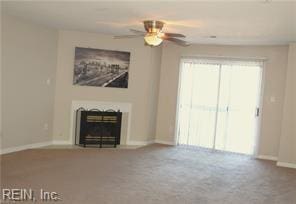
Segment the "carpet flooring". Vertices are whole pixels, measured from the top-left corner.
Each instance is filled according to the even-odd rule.
[[[38,149],[22,151],[1,156],[1,188],[32,188],[38,193],[40,189],[57,192],[61,200],[55,203],[76,204],[93,204],[97,203],[116,204],[167,204],[183,203],[194,204],[212,204],[296,204],[296,170],[274,166],[276,162],[258,160],[242,155],[228,153],[214,152],[207,150],[182,147],[173,147],[162,145],[152,145],[136,149]],[[37,199],[36,203],[49,203]]]

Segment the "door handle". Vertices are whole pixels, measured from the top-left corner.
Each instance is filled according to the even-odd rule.
[[[260,111],[259,107],[257,107],[256,110],[255,116],[258,117],[259,117]]]

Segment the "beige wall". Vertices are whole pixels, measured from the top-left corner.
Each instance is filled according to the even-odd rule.
[[[195,55],[220,56],[246,58],[266,58],[267,60],[265,70],[265,86],[263,102],[262,127],[260,139],[259,154],[262,155],[277,156],[279,149],[279,143],[281,132],[281,125],[285,84],[287,60],[288,48],[287,46],[225,46],[203,45],[194,45],[187,47],[181,47],[170,44],[164,44],[161,65],[161,71],[159,97],[158,108],[156,139],[169,142],[174,142],[175,118],[176,113],[179,69],[179,63],[181,56],[197,56]],[[273,103],[269,100],[273,95],[277,100]]]
[[[296,43],[289,45],[289,52],[288,65],[286,85],[285,96],[284,108],[282,126],[282,132],[280,144],[279,158],[278,161],[280,162],[291,163],[296,164]]]
[[[143,39],[127,39],[115,40],[110,36],[103,35],[92,33],[87,33],[68,31],[59,31],[58,56],[58,60],[56,80],[55,99],[54,124],[54,140],[69,140],[70,134],[70,112],[71,102],[74,100],[99,101],[124,102],[128,102],[132,103],[132,115],[130,140],[135,141],[148,141],[154,139],[155,133],[155,128],[156,108],[158,99],[159,67],[161,55],[161,48],[152,48],[144,45]],[[128,89],[114,88],[108,88],[73,85],[73,77],[74,55],[75,47],[87,47],[112,50],[128,51],[131,52]]]
[[[2,39],[2,77],[1,81],[2,89],[2,109],[3,127],[2,144],[1,149],[49,141],[52,141],[52,131],[54,82],[55,76],[57,49],[57,31],[33,24],[21,21],[2,13],[2,27],[1,31]],[[51,85],[47,85],[46,81],[49,77],[52,81]],[[45,130],[44,125],[48,123],[48,130]]]

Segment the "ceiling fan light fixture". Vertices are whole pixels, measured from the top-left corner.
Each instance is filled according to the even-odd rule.
[[[147,44],[151,46],[157,46],[161,44],[163,40],[164,39],[159,38],[157,34],[158,33],[149,33],[145,35],[144,39]]]
[[[143,22],[144,24],[145,31],[141,31],[133,29],[129,30],[135,34],[133,35],[128,35],[114,36],[115,39],[128,38],[133,38],[144,37],[145,44],[151,46],[155,47],[160,45],[163,41],[170,41],[177,44],[181,46],[187,46],[190,44],[183,40],[186,36],[182,34],[178,33],[175,33],[163,32],[162,29],[164,25],[164,22],[160,21],[152,20],[148,20]],[[178,39],[181,38],[183,39]]]

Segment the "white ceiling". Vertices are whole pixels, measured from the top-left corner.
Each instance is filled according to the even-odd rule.
[[[296,2],[274,2],[261,0],[256,2],[203,2],[179,2],[181,1],[169,2],[96,2],[92,1],[70,2],[53,1],[49,2],[44,1],[40,2],[2,2],[2,10],[6,13],[31,21],[60,29],[74,30],[92,32],[115,35],[128,34],[130,28],[143,30],[141,21],[149,19],[163,20],[167,23],[165,27],[165,31],[182,33],[186,35],[188,41],[195,43],[226,44],[286,44],[290,42],[296,41]],[[215,39],[209,38],[209,36],[218,36]]]

